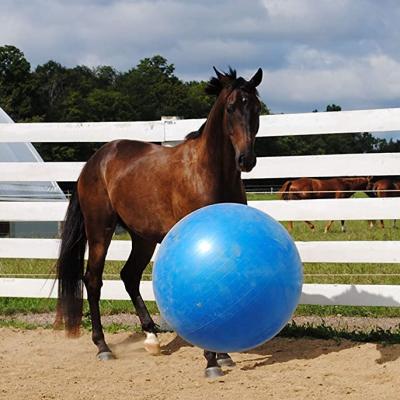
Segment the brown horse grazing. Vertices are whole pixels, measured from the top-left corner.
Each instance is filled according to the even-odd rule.
[[[260,102],[256,90],[262,79],[261,69],[248,81],[241,77],[237,78],[235,71],[230,69],[229,73],[221,73],[214,68],[217,76],[211,79],[205,91],[217,97],[205,123],[198,132],[192,133],[180,145],[170,148],[144,142],[125,140],[117,140],[104,145],[88,160],[79,177],[76,191],[72,197],[67,212],[57,267],[59,283],[59,297],[57,321],[64,321],[67,333],[73,336],[78,333],[82,315],[83,283],[86,287],[92,324],[92,338],[98,349],[98,358],[104,360],[114,358],[105,340],[100,318],[99,303],[105,257],[117,223],[125,227],[132,239],[132,251],[120,275],[140,319],[143,331],[147,334],[145,349],[152,353],[159,353],[160,347],[156,334],[158,330],[147,309],[139,291],[139,285],[143,271],[149,262],[156,247],[175,223],[192,211],[211,204],[224,202],[247,203],[240,172],[252,170],[256,163],[254,148],[255,137],[259,127]],[[207,361],[206,376],[218,376],[222,374],[220,366],[233,363],[229,355],[203,351]],[[84,255],[86,242],[89,248],[88,264],[84,273]]]
[[[391,178],[386,177],[386,178],[379,179],[374,181],[371,181],[368,186],[368,190],[372,190],[372,196],[381,198],[384,197],[400,197],[400,179],[393,177],[389,177]],[[384,221],[380,219],[380,224],[381,228],[384,228]],[[396,226],[396,220],[393,220],[393,228],[397,227]],[[374,224],[373,221],[370,221],[370,227],[372,228]]]
[[[314,199],[337,198],[349,198],[357,191],[362,190],[366,190],[371,178],[367,177],[358,177],[354,178],[333,178],[327,179],[301,178],[285,182],[283,186],[279,190],[280,198],[284,200],[297,200]],[[332,220],[326,224],[324,231],[326,233],[329,231],[334,221]],[[303,221],[309,226],[312,231],[316,228],[310,221]],[[288,221],[288,231],[293,231],[293,221]],[[341,224],[341,231],[345,231],[344,221],[342,219]]]

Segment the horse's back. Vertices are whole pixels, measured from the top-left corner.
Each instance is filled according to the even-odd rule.
[[[102,146],[87,162],[78,180],[86,180],[84,181],[96,180],[102,178],[103,183],[106,184],[115,177],[122,173],[134,163],[149,154],[162,148],[162,146],[150,143],[132,140],[114,140]]]

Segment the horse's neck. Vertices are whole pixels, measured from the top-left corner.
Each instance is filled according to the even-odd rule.
[[[202,134],[199,138],[199,150],[202,154],[201,158],[203,162],[215,171],[216,175],[227,180],[232,180],[235,176],[240,178],[240,174],[236,167],[235,154],[234,149],[228,135],[225,131],[223,118],[224,116],[224,105],[220,98],[219,98],[213,107],[208,117]]]
[[[231,201],[242,201],[243,193],[240,172],[237,170],[234,150],[228,135],[224,130],[224,124],[223,120],[224,112],[224,104],[220,97],[214,105],[210,112],[202,132],[199,137],[188,142],[187,144],[192,147],[192,152],[196,154],[196,158],[197,170],[201,172],[209,187],[214,187],[217,192],[226,200]]]

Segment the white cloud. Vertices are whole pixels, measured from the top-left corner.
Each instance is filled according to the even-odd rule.
[[[347,109],[354,109],[379,107],[379,103],[383,103],[387,106],[399,106],[400,92],[400,63],[386,55],[376,54],[353,60],[337,58],[333,56],[333,63],[327,62],[325,68],[319,60],[332,59],[325,54],[320,55],[314,50],[314,58],[305,60],[310,64],[305,68],[302,59],[298,64],[294,59],[288,67],[275,71],[266,70],[262,93],[268,104],[268,98],[272,98],[279,104],[290,103],[294,104],[302,111],[309,111],[319,105],[320,109],[329,103],[335,103],[343,106]],[[311,61],[316,61],[318,68]]]
[[[14,44],[22,50],[34,66],[52,59],[68,66],[81,65],[111,65],[123,71],[135,66],[140,59],[159,53],[176,65],[177,75],[185,79],[209,79],[213,64],[224,70],[229,64],[244,76],[251,76],[260,65],[266,73],[260,90],[264,100],[274,112],[305,111],[334,102],[346,108],[358,108],[370,106],[400,106],[399,72],[400,54],[400,2],[396,0],[336,0],[261,0],[252,2],[236,0],[207,1],[161,0],[148,1],[122,0],[1,0],[0,19],[0,44]]]

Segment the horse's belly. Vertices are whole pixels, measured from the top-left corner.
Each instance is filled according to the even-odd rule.
[[[120,218],[127,227],[134,232],[144,238],[160,242],[172,227],[181,219],[191,212],[204,206],[218,202],[210,198],[204,198],[190,199],[190,197],[183,198],[169,195],[158,198],[149,196],[142,200],[138,198],[124,199],[124,201],[118,201],[114,206]]]

